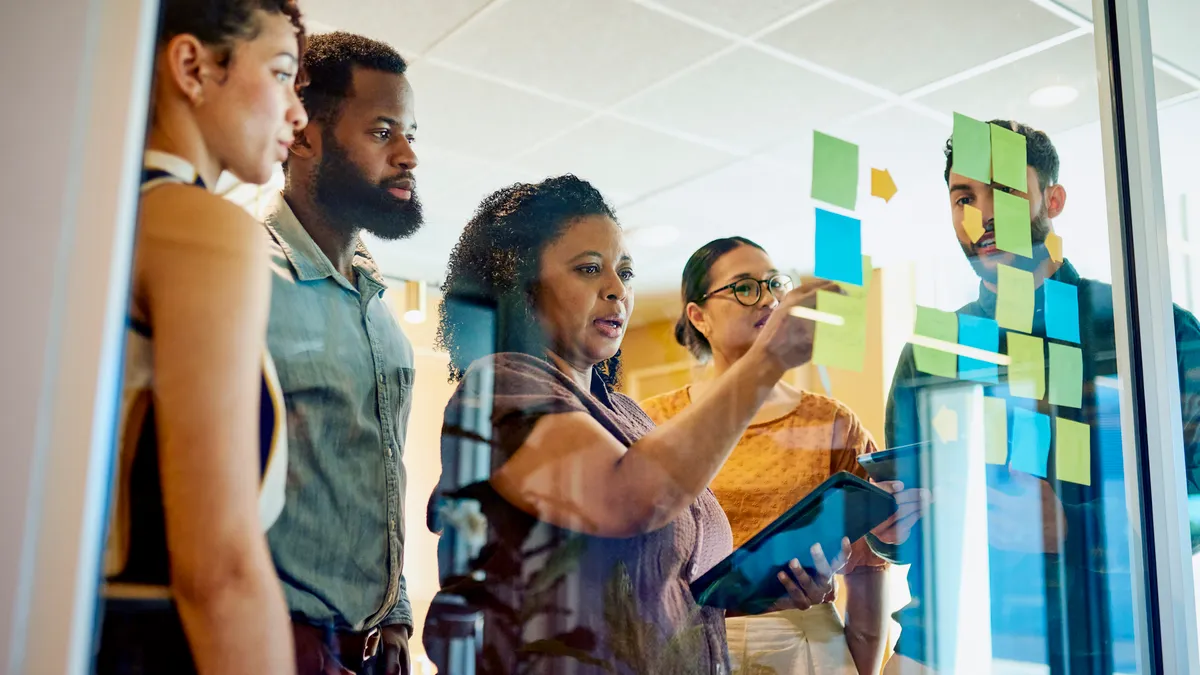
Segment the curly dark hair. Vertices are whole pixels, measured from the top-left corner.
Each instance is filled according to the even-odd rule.
[[[1060,162],[1057,150],[1047,134],[1024,124],[1010,120],[994,119],[988,123],[1014,131],[1025,137],[1027,150],[1027,165],[1033,167],[1038,176],[1040,190],[1045,191],[1048,187],[1057,183],[1059,175]],[[949,137],[944,147],[945,163],[944,177],[948,185],[953,161],[953,137]]]
[[[336,121],[341,105],[352,93],[353,71],[355,67],[403,76],[407,70],[407,63],[395,49],[384,43],[359,35],[338,31],[313,36],[309,41],[303,64],[308,84],[301,91],[301,99],[310,118],[329,125]]]
[[[587,182],[571,174],[549,178],[537,184],[516,183],[486,196],[467,225],[448,259],[435,346],[450,353],[449,380],[458,382],[471,362],[494,353],[515,352],[545,358],[546,340],[536,315],[535,304],[541,255],[547,246],[557,240],[576,219],[589,216],[606,216],[616,221],[615,213],[598,190]],[[616,386],[620,373],[620,351],[595,368],[609,390]],[[480,305],[494,312],[496,340],[480,344],[478,313]]]
[[[227,65],[232,55],[234,43],[241,40],[253,40],[262,29],[255,14],[259,9],[269,14],[282,14],[288,17],[295,27],[299,45],[299,54],[302,61],[306,46],[306,36],[301,13],[295,0],[163,0],[160,11],[157,43],[161,47],[178,35],[192,35],[205,44],[219,49],[222,53],[222,66]]]

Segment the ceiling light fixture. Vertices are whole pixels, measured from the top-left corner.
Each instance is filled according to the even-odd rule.
[[[1074,87],[1067,85],[1050,85],[1036,90],[1029,96],[1029,102],[1034,106],[1042,108],[1055,108],[1065,106],[1075,101],[1079,95],[1079,91]]]
[[[677,227],[669,225],[654,225],[630,230],[628,235],[632,243],[639,246],[658,248],[671,244],[679,238],[680,233]]]
[[[422,281],[405,281],[405,309],[404,318],[406,322],[413,324],[423,323],[426,319],[427,297],[426,283]]]

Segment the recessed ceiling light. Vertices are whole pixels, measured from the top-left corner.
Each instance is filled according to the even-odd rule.
[[[652,247],[660,247],[668,245],[676,241],[679,237],[679,231],[676,227],[669,225],[655,225],[629,230],[628,236],[632,243],[639,246]]]
[[[1063,107],[1075,101],[1079,95],[1079,91],[1075,88],[1068,85],[1050,85],[1034,91],[1029,98],[1029,102],[1036,107],[1047,108]]]

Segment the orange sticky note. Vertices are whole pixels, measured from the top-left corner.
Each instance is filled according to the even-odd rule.
[[[1062,239],[1058,234],[1053,232],[1047,235],[1044,243],[1051,258],[1056,262],[1062,262],[1063,258],[1062,249]]]
[[[964,205],[964,218],[963,222],[965,231],[973,243],[977,242],[985,232],[982,221],[982,212],[978,209],[969,205]]]

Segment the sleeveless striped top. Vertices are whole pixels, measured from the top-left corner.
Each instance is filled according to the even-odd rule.
[[[131,316],[127,325],[117,464],[114,472],[113,503],[105,555],[106,597],[166,597],[170,579],[161,486],[158,467],[157,431],[154,416],[152,339],[151,327]],[[274,365],[264,345],[260,421],[260,482],[258,518],[264,532],[277,519],[283,508],[286,478],[287,440],[283,399]],[[182,183],[205,187],[194,168],[185,160],[165,153],[149,151],[145,154],[141,190],[143,195],[159,186]]]

